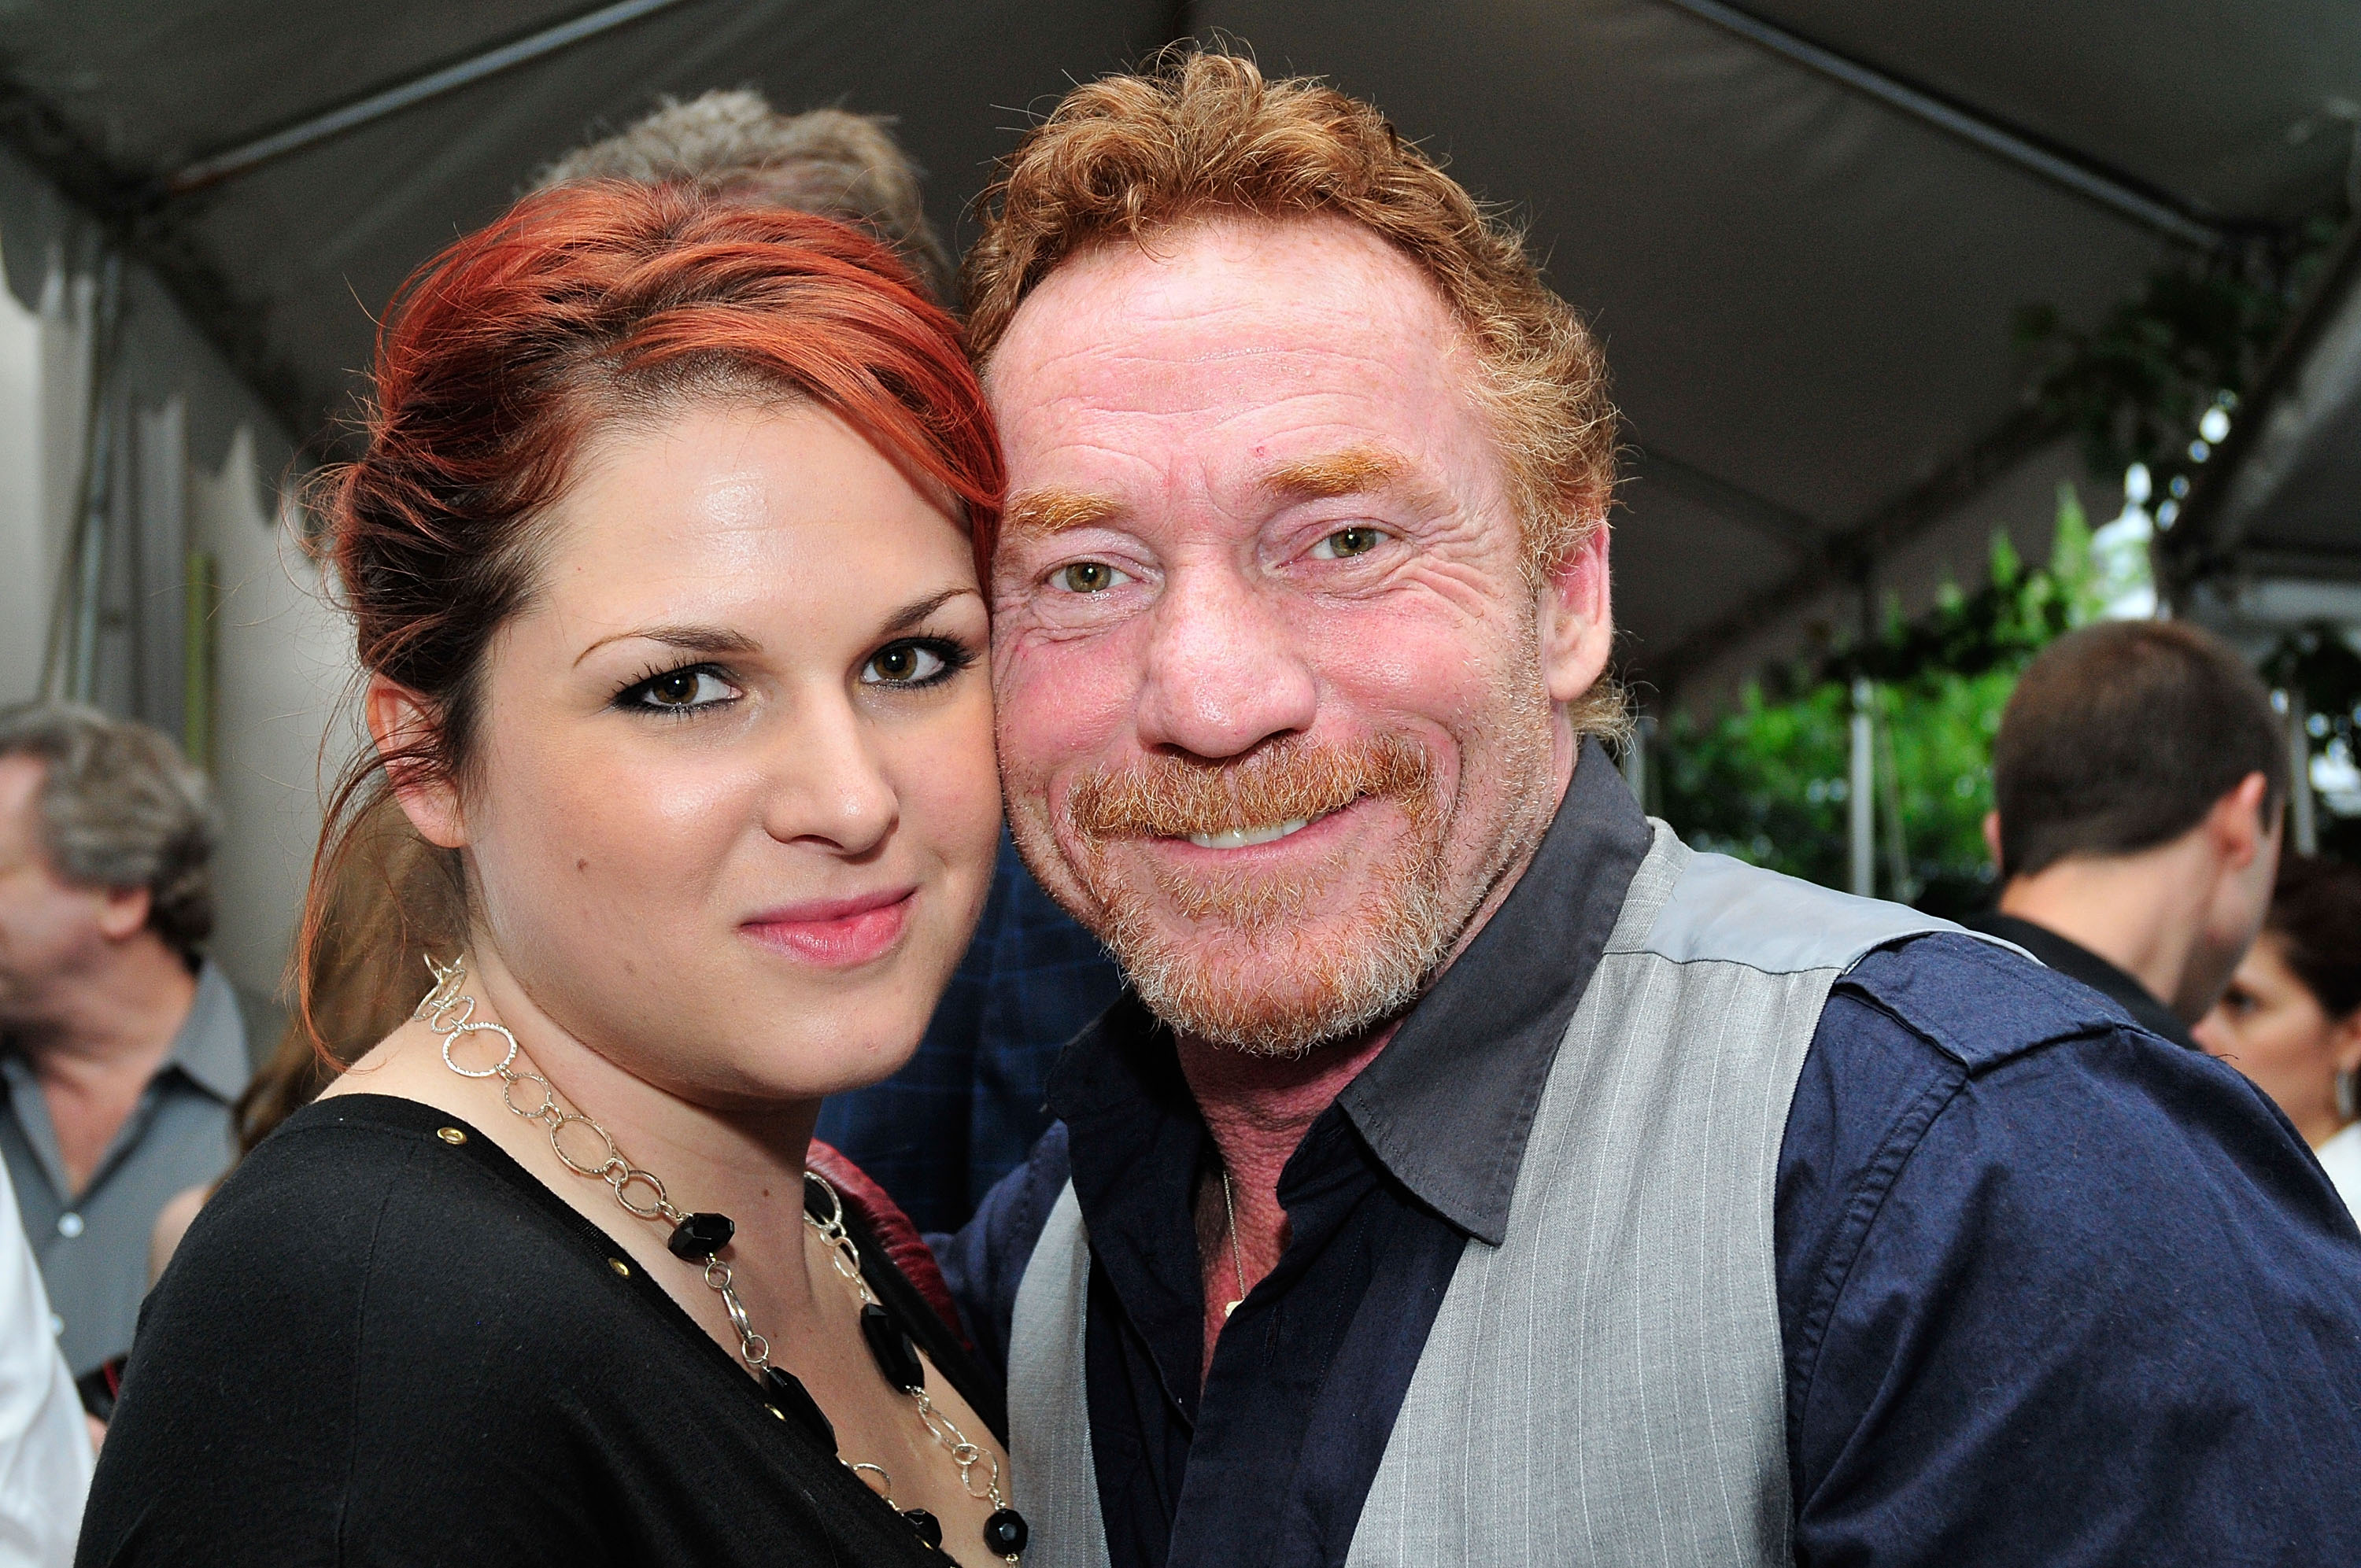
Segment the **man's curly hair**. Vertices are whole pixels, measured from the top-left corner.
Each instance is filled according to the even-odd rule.
[[[1236,213],[1268,218],[1332,215],[1363,225],[1397,247],[1428,275],[1469,334],[1481,368],[1473,392],[1497,433],[1526,534],[1527,561],[1537,580],[1604,522],[1615,478],[1616,419],[1598,345],[1572,309],[1546,287],[1519,233],[1498,220],[1420,148],[1403,140],[1377,109],[1311,78],[1266,79],[1250,58],[1183,43],[1165,49],[1137,73],[1110,76],[1075,89],[1021,141],[983,198],[983,229],[963,267],[972,354],[984,366],[1023,301],[1062,260],[1100,243],[1144,240],[1213,214]]]

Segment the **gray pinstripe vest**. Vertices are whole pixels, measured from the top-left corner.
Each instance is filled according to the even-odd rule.
[[[1660,822],[1593,977],[1564,1036],[1532,1124],[1501,1246],[1469,1239],[1423,1350],[1352,1541],[1352,1568],[1482,1568],[1514,1563],[1750,1568],[1789,1562],[1790,1510],[1773,1235],[1774,1176],[1793,1090],[1832,982],[1872,948],[1947,926],[1899,906],[1856,899],[1686,848]],[[1103,1568],[1108,1560],[1093,1465],[1082,1373],[1088,1240],[1071,1185],[1045,1227],[1019,1288],[1010,1360],[1011,1463],[1016,1498],[1035,1529],[1027,1568]]]

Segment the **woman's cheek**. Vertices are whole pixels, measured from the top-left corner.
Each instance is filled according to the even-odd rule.
[[[988,881],[1002,820],[999,773],[994,748],[993,710],[983,682],[977,680],[973,691],[937,725],[925,726],[905,749],[898,770],[904,778],[905,822],[947,868],[970,874],[980,885]]]

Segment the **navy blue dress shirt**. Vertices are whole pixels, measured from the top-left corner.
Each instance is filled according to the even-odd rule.
[[[825,1102],[816,1135],[845,1154],[886,1190],[923,1232],[949,1232],[962,1224],[994,1184],[1021,1163],[1050,1122],[1045,1088],[1060,1049],[1106,1008],[1122,991],[1119,972],[1099,944],[1040,889],[1003,832],[992,886],[979,925],[912,1060],[891,1080]]]
[[[2284,1116],[2231,1068],[2159,1040],[2089,987],[1964,935],[1930,935],[1871,954],[1835,987],[1805,1061],[1782,1144],[1773,1223],[1797,1562],[1806,1565],[2361,1563],[2361,1234]],[[1535,861],[1488,927],[1412,1011],[1391,1043],[1310,1131],[1280,1178],[1289,1243],[1202,1365],[1202,1284],[1192,1203],[1213,1154],[1165,1033],[1128,998],[1067,1050],[1049,1091],[1061,1121],[946,1251],[946,1269],[986,1362],[1005,1368],[1016,1285],[1051,1204],[1071,1177],[1092,1239],[1084,1359],[1099,1493],[1115,1568],[1339,1565],[1459,1254],[1501,1216],[1530,1125],[1531,1103],[1621,902],[1647,830],[1601,752],[1589,748]]]

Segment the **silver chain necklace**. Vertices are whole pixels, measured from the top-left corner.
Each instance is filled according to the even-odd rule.
[[[1224,1306],[1224,1321],[1234,1314],[1248,1292],[1243,1265],[1234,1201],[1232,1179],[1224,1161],[1220,1171],[1230,1246],[1238,1295]]]
[[[412,1014],[442,1038],[441,1055],[447,1068],[463,1078],[500,1080],[502,1103],[510,1113],[545,1127],[555,1157],[571,1172],[606,1181],[620,1206],[638,1219],[672,1224],[667,1250],[703,1270],[704,1283],[719,1297],[738,1339],[740,1356],[776,1400],[773,1414],[785,1403],[834,1449],[833,1426],[797,1378],[771,1364],[769,1341],[754,1330],[735,1286],[732,1268],[717,1255],[735,1234],[735,1223],[722,1213],[685,1212],[672,1201],[661,1179],[622,1157],[608,1130],[586,1113],[564,1107],[552,1084],[526,1060],[520,1070],[521,1047],[509,1028],[475,1016],[476,1000],[459,993],[466,978],[464,958],[447,966],[425,959],[435,982]],[[917,1345],[869,1288],[857,1245],[844,1228],[841,1199],[825,1179],[807,1170],[803,1223],[828,1245],[832,1269],[857,1290],[862,1337],[888,1382],[911,1399],[922,1424],[957,1466],[963,1493],[994,1508],[981,1533],[986,1549],[1008,1563],[1019,1563],[1030,1531],[1003,1493],[998,1458],[968,1439],[956,1421],[931,1400]],[[895,1501],[889,1472],[875,1463],[845,1461],[840,1461],[903,1517],[928,1546],[940,1550],[940,1522],[926,1508],[903,1508]],[[451,1054],[454,1044],[477,1032],[497,1036],[506,1046],[499,1060],[480,1069],[459,1066]],[[569,1153],[564,1141],[567,1129],[579,1126],[597,1138],[598,1154],[585,1161]],[[538,1091],[538,1103],[522,1106],[515,1098],[521,1084]]]

